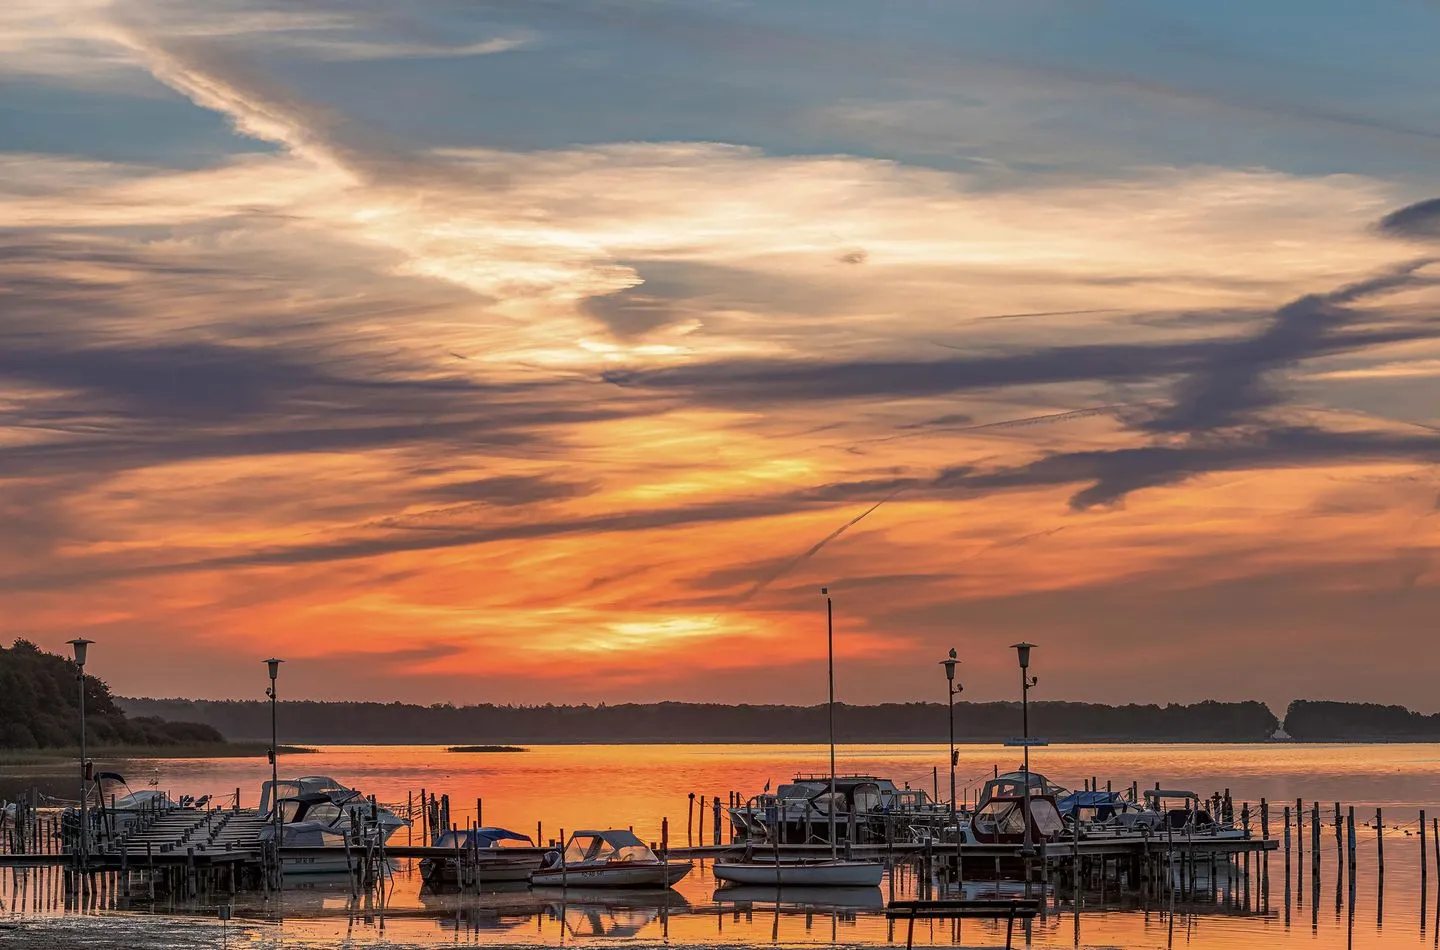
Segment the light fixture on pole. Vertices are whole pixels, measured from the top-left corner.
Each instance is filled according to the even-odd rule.
[[[831,859],[835,860],[837,856],[836,805],[836,764],[834,718],[834,670],[833,647],[833,603],[828,591],[828,587],[821,587],[821,593],[826,597],[827,623],[828,717],[829,756],[830,774],[829,779],[828,828],[831,847]]]
[[[72,647],[77,671],[79,701],[80,785],[79,827],[77,843],[82,870],[88,863],[88,782],[85,697],[85,676],[84,671],[87,655],[88,646],[94,642],[84,638],[77,638],[67,642]]]
[[[955,696],[964,690],[962,685],[955,682],[955,667],[959,663],[956,650],[952,647],[949,652],[948,657],[939,663],[945,667],[947,683],[947,697],[949,728],[950,792],[950,817],[952,825],[957,822],[956,773],[957,755],[955,745],[954,716],[954,706]]]
[[[279,665],[284,661],[273,657],[266,660],[270,684],[267,688],[266,695],[270,699],[272,727],[271,742],[268,755],[272,769],[272,779],[270,797],[271,818],[273,827],[273,839],[276,849],[281,845],[281,829],[279,802],[278,773],[277,712],[277,696],[276,683]]]
[[[1031,783],[1029,763],[1028,698],[1028,692],[1038,682],[1038,678],[1028,674],[1030,659],[1030,652],[1034,645],[1023,641],[1012,646],[1016,650],[1021,673],[1022,695],[1023,776],[1024,780],[1023,805],[1025,827],[1021,855],[1028,859],[1035,854],[1032,832],[1031,805]]]

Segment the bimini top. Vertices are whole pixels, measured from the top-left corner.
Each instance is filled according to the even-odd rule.
[[[1199,797],[1195,791],[1179,790],[1145,789],[1144,796],[1148,799],[1194,799],[1198,801]]]
[[[1074,791],[1057,801],[1057,808],[1062,815],[1074,817],[1081,809],[1094,810],[1101,821],[1109,817],[1117,810],[1124,808],[1128,804],[1118,792],[1097,791]]]
[[[478,829],[460,829],[444,832],[437,840],[435,846],[443,848],[497,848],[500,841],[512,841],[521,842],[527,846],[533,846],[533,840],[526,835],[496,827],[485,827]]]
[[[578,831],[573,833],[564,853],[565,864],[576,864],[590,862],[622,863],[627,862],[655,862],[659,860],[652,850],[630,830]]]
[[[1021,771],[1000,774],[984,783],[979,799],[979,806],[983,806],[993,798],[1002,797],[1023,796],[1027,783],[1026,773]],[[1052,795],[1058,798],[1069,794],[1069,790],[1050,781],[1041,773],[1031,770],[1028,774],[1028,787],[1031,795]]]

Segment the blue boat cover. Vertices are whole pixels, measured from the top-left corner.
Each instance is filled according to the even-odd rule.
[[[528,836],[502,828],[492,827],[484,827],[477,830],[466,829],[444,832],[435,843],[440,847],[457,847],[468,848],[473,846],[484,848],[494,847],[497,842],[504,840],[519,841],[528,844],[532,843]],[[472,833],[476,840],[472,844]]]
[[[1097,818],[1103,820],[1113,815],[1116,808],[1123,800],[1118,793],[1097,791],[1076,791],[1062,798],[1057,802],[1058,809],[1062,815],[1073,818],[1079,809],[1093,809],[1097,811]]]

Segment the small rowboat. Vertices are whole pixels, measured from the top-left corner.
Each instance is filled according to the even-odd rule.
[[[669,888],[692,871],[692,862],[664,862],[632,832],[624,830],[574,832],[562,854],[551,853],[542,868],[530,875],[531,885],[554,887],[609,888]]]
[[[770,885],[790,887],[870,887],[880,885],[884,866],[878,861],[836,859],[821,860],[766,861],[754,860],[727,862],[717,861],[713,866],[713,874],[717,880],[740,885]]]

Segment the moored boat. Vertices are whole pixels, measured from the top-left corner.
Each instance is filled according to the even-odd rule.
[[[432,847],[455,850],[454,857],[429,857],[421,859],[419,866],[423,882],[432,887],[508,883],[528,881],[531,874],[540,868],[545,851],[535,847],[528,836],[500,828],[486,827],[477,829],[458,829],[441,833]]]
[[[883,874],[883,866],[877,861],[836,859],[803,860],[781,860],[745,859],[732,862],[717,861],[711,870],[717,880],[740,885],[769,885],[789,887],[872,887],[880,884]]]
[[[589,888],[668,888],[684,878],[694,868],[691,861],[663,861],[643,842],[629,830],[606,830],[602,831],[580,831],[572,834],[563,852],[548,854],[542,868],[530,875],[531,884],[538,886],[571,886]]]

